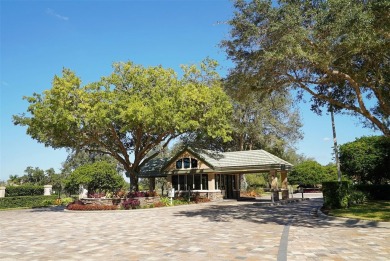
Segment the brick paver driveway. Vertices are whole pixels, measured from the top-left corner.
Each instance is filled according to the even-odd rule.
[[[105,212],[66,212],[58,209],[46,210],[41,209],[10,211],[0,211],[0,260],[166,260],[390,260],[390,227],[388,223],[359,223],[349,220],[334,220],[324,219],[313,214],[322,203],[320,198],[287,205],[277,206],[264,206],[247,202],[226,201],[217,203],[153,209]]]

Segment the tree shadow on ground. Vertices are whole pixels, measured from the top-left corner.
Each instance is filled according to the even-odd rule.
[[[194,210],[183,210],[175,214],[176,216],[195,217],[203,217],[212,222],[231,222],[234,220],[242,220],[259,224],[270,224],[285,225],[290,224],[296,227],[318,228],[335,227],[358,227],[363,228],[374,227],[378,227],[378,222],[365,222],[361,223],[359,220],[351,219],[341,219],[329,217],[319,213],[319,209],[322,205],[322,199],[313,199],[304,201],[293,203],[287,205],[269,206],[262,206],[259,204],[254,204],[210,205]]]
[[[64,211],[66,207],[64,206],[50,206],[48,207],[41,207],[33,208],[29,211],[32,212],[64,212]]]

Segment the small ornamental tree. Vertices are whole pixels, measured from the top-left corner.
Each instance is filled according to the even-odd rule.
[[[158,148],[164,149],[174,139],[184,134],[202,130],[209,136],[229,140],[230,127],[229,120],[232,108],[229,98],[224,92],[221,86],[221,81],[215,70],[217,65],[215,61],[207,59],[198,66],[183,66],[183,76],[179,77],[172,69],[166,69],[160,66],[146,68],[129,62],[114,64],[114,72],[106,77],[102,77],[100,81],[83,86],[80,79],[70,69],[64,69],[62,75],[54,77],[51,89],[24,99],[29,102],[28,115],[23,114],[13,117],[16,125],[27,126],[27,134],[37,141],[53,148],[64,148],[78,151],[81,150],[109,155],[114,158],[122,165],[130,179],[133,190],[138,190],[138,178],[141,167],[159,154]]]
[[[122,188],[125,184],[123,177],[116,170],[116,166],[110,163],[103,161],[93,163],[84,165],[78,168],[73,172],[70,175],[66,180],[65,185],[65,189],[69,191],[77,191],[80,185],[85,185],[87,188],[89,193],[98,192],[113,192],[118,190]]]
[[[290,184],[299,184],[307,187],[316,186],[317,184],[321,184],[324,179],[325,174],[325,170],[323,166],[317,162],[312,160],[307,160],[293,167],[295,168],[291,171],[291,172],[288,177],[288,180]]]

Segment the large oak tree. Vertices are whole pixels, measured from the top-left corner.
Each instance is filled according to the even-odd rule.
[[[234,16],[229,22],[231,26],[230,39],[223,41],[222,46],[226,49],[228,56],[237,64],[228,77],[244,77],[251,88],[268,92],[283,89],[296,89],[301,96],[305,91],[312,96],[312,109],[320,114],[324,106],[337,111],[346,112],[360,117],[366,125],[381,130],[386,136],[390,135],[390,1],[386,0],[353,1],[347,0],[303,0],[299,1],[281,0],[276,4],[272,1],[260,0],[245,1],[236,0],[234,5],[236,10]]]
[[[183,76],[179,77],[172,69],[166,69],[160,66],[146,68],[129,62],[115,64],[113,73],[97,82],[89,84],[83,86],[80,79],[70,69],[64,69],[61,76],[55,76],[52,83],[52,88],[39,94],[24,98],[29,102],[28,113],[13,117],[16,125],[27,126],[27,134],[37,141],[53,148],[65,148],[73,150],[82,150],[110,155],[121,163],[130,177],[132,188],[138,190],[138,175],[141,167],[160,152],[152,150],[157,147],[162,148],[167,147],[170,141],[183,134],[203,129],[210,137],[220,137],[225,140],[229,139],[230,128],[228,119],[232,110],[230,100],[221,87],[221,82],[215,70],[216,65],[214,61],[207,59],[198,66],[183,66]]]

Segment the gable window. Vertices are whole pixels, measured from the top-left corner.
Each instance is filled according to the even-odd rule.
[[[197,168],[198,166],[198,162],[195,158],[191,158],[191,168]]]
[[[184,168],[186,169],[191,168],[191,166],[190,161],[191,163],[190,158],[183,158]]]
[[[182,167],[182,161],[184,160],[180,159],[176,161],[176,169],[181,169]]]
[[[198,160],[194,158],[185,157],[187,158],[178,159],[176,162],[176,169],[197,169],[198,167]]]

